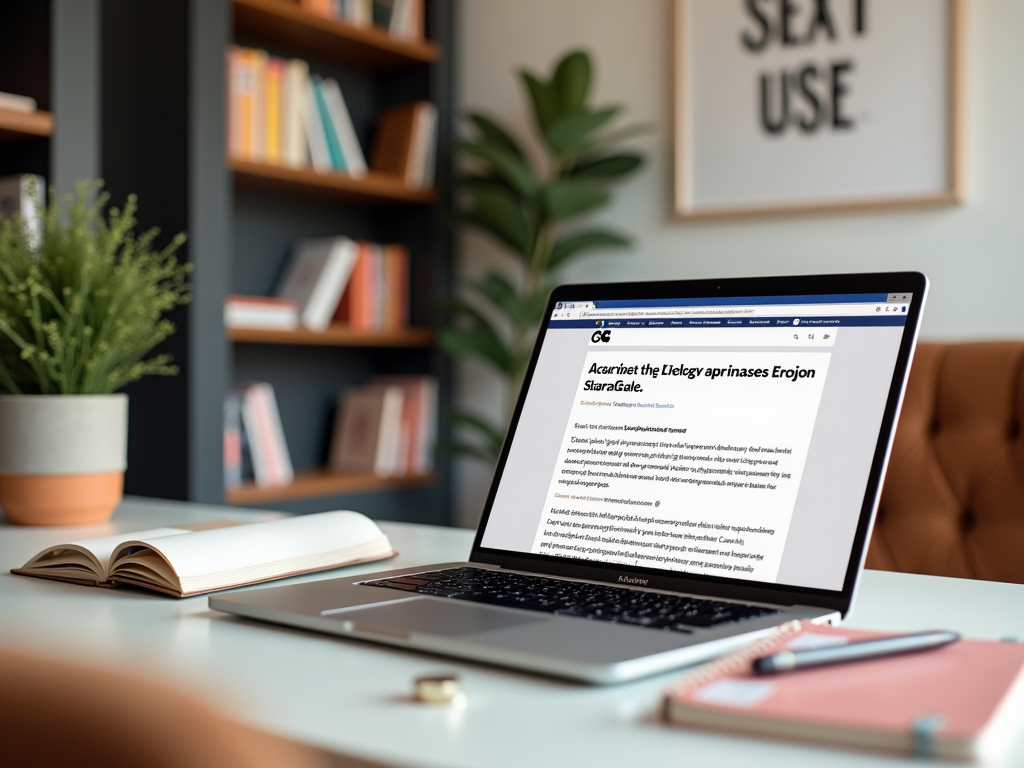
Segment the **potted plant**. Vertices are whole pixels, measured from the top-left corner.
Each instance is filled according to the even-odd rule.
[[[630,238],[606,227],[580,226],[579,219],[609,204],[609,187],[634,173],[644,163],[642,154],[620,149],[622,142],[649,129],[645,124],[614,128],[621,106],[594,106],[590,103],[591,59],[585,51],[573,51],[560,58],[549,77],[521,70],[520,77],[530,100],[540,153],[529,154],[512,132],[493,119],[477,113],[469,114],[476,135],[459,146],[473,166],[458,185],[465,198],[458,220],[490,236],[511,254],[506,269],[491,271],[470,286],[469,298],[447,302],[458,323],[440,334],[441,346],[452,355],[480,358],[508,381],[508,413],[515,404],[548,295],[563,268],[589,250],[628,247]],[[449,451],[490,461],[496,460],[504,437],[505,421],[457,410],[451,419],[477,439],[446,445]]]
[[[61,525],[98,522],[108,519],[121,499],[127,454],[127,396],[117,390],[147,374],[172,375],[178,373],[168,354],[146,355],[176,329],[163,313],[189,300],[188,265],[180,263],[174,254],[186,238],[178,234],[164,250],[153,250],[156,228],[135,237],[136,197],[130,196],[122,209],[104,210],[110,196],[101,192],[102,183],[80,183],[63,216],[52,191],[50,205],[39,212],[39,230],[20,218],[0,219],[0,391],[0,503],[11,521],[22,524]]]

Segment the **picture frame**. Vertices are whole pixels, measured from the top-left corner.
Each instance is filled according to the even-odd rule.
[[[963,107],[964,0],[906,0],[889,4],[876,0],[675,0],[674,39],[675,112],[674,207],[677,217],[688,220],[890,207],[957,204],[965,198]]]

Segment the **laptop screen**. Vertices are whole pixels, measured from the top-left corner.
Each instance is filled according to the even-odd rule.
[[[900,350],[914,296],[911,292],[814,295],[572,300],[552,303],[539,351],[478,543],[486,549],[829,591],[843,590]]]

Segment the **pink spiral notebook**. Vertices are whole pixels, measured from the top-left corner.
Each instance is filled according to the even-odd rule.
[[[958,760],[974,760],[994,756],[1013,733],[1024,709],[1024,644],[1013,642],[963,640],[936,650],[808,669],[768,676],[756,676],[751,669],[753,659],[783,649],[815,648],[889,635],[881,633],[792,622],[749,647],[698,668],[679,680],[666,694],[664,710],[666,719],[674,723],[745,733]]]

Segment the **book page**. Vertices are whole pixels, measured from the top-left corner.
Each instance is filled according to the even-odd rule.
[[[186,594],[256,581],[288,574],[340,565],[351,561],[385,556],[391,553],[390,543],[375,523],[363,515],[348,510],[293,517],[263,523],[195,532],[188,537],[147,539],[140,538],[122,545],[113,557],[111,576],[146,578],[145,574],[157,573],[157,583],[170,581],[174,589]],[[159,563],[160,558],[167,563],[169,569]]]
[[[116,534],[109,536],[86,539],[66,544],[55,545],[37,554],[23,566],[22,570],[37,572],[36,575],[105,581],[108,576],[107,569],[111,555],[118,546],[126,541],[139,538],[154,539],[183,534],[191,532],[183,528],[164,527],[150,530]]]

